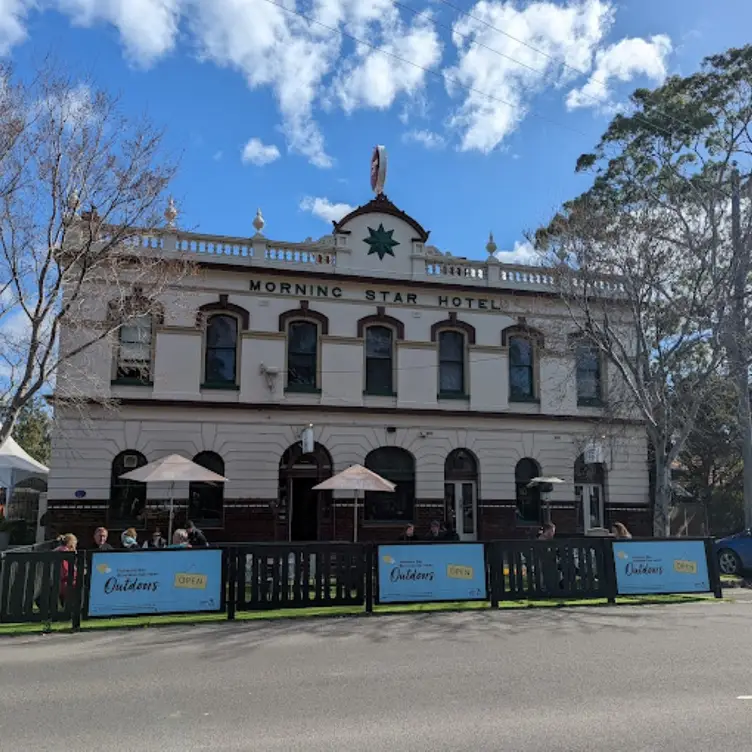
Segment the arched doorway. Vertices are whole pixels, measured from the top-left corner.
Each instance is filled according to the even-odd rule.
[[[300,443],[296,442],[283,453],[279,468],[279,520],[286,523],[288,541],[315,541],[325,537],[322,530],[324,522],[331,513],[331,492],[318,492],[313,490],[314,486],[332,476],[332,460],[330,454],[323,445],[315,442],[313,452],[304,454]]]
[[[584,453],[576,459],[574,466],[574,485],[578,516],[583,532],[587,533],[591,528],[601,528],[605,527],[604,497],[606,484],[606,469],[603,462],[586,463]]]
[[[461,541],[473,541],[477,539],[477,509],[478,463],[474,455],[468,449],[455,449],[445,459],[445,511],[447,526],[451,525]]]

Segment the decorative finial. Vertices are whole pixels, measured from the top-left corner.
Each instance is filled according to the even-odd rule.
[[[167,227],[173,230],[176,226],[176,220],[178,215],[178,211],[175,204],[174,200],[171,195],[168,199],[168,204],[165,210],[164,215],[167,222]]]
[[[254,219],[252,223],[258,234],[261,233],[265,225],[265,221],[262,215],[261,209],[258,208]]]
[[[489,240],[486,246],[486,249],[489,255],[494,255],[497,250],[497,245],[494,240],[493,234],[491,231],[489,234]]]

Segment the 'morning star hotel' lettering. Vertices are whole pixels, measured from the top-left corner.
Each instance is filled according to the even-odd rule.
[[[446,308],[462,308],[471,310],[490,311],[503,311],[500,301],[493,298],[478,298],[467,296],[439,295],[431,299],[418,299],[418,294],[381,290],[366,289],[361,293],[366,301],[373,302],[409,305],[435,305]],[[343,297],[343,288],[339,286],[332,286],[325,284],[295,283],[257,280],[250,280],[249,286],[252,292],[287,295],[298,297],[332,298],[339,299]],[[350,297],[360,297],[360,291]]]

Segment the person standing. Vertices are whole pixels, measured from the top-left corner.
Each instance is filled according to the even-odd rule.
[[[71,588],[75,589],[77,582],[77,573],[75,563],[68,558],[64,558],[61,562],[60,570],[59,591],[59,599],[61,607],[64,607],[69,591],[69,579]],[[78,540],[76,536],[70,533],[62,536],[61,545],[54,549],[56,552],[67,553],[77,553],[77,548]]]
[[[201,530],[195,526],[194,522],[190,520],[187,521],[186,529],[188,536],[188,541],[192,547],[208,547],[209,545],[207,538]]]
[[[113,551],[114,549],[112,545],[108,543],[108,530],[104,527],[98,527],[94,532],[93,538],[95,546],[95,550],[103,552],[108,551]]]

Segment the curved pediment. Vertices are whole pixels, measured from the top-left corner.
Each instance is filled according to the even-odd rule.
[[[382,193],[367,203],[356,208],[339,221],[333,221],[334,233],[349,234],[347,226],[351,221],[364,215],[373,214],[387,215],[400,220],[411,227],[416,234],[413,240],[425,243],[429,237],[430,231],[425,230],[416,220],[397,207]]]

